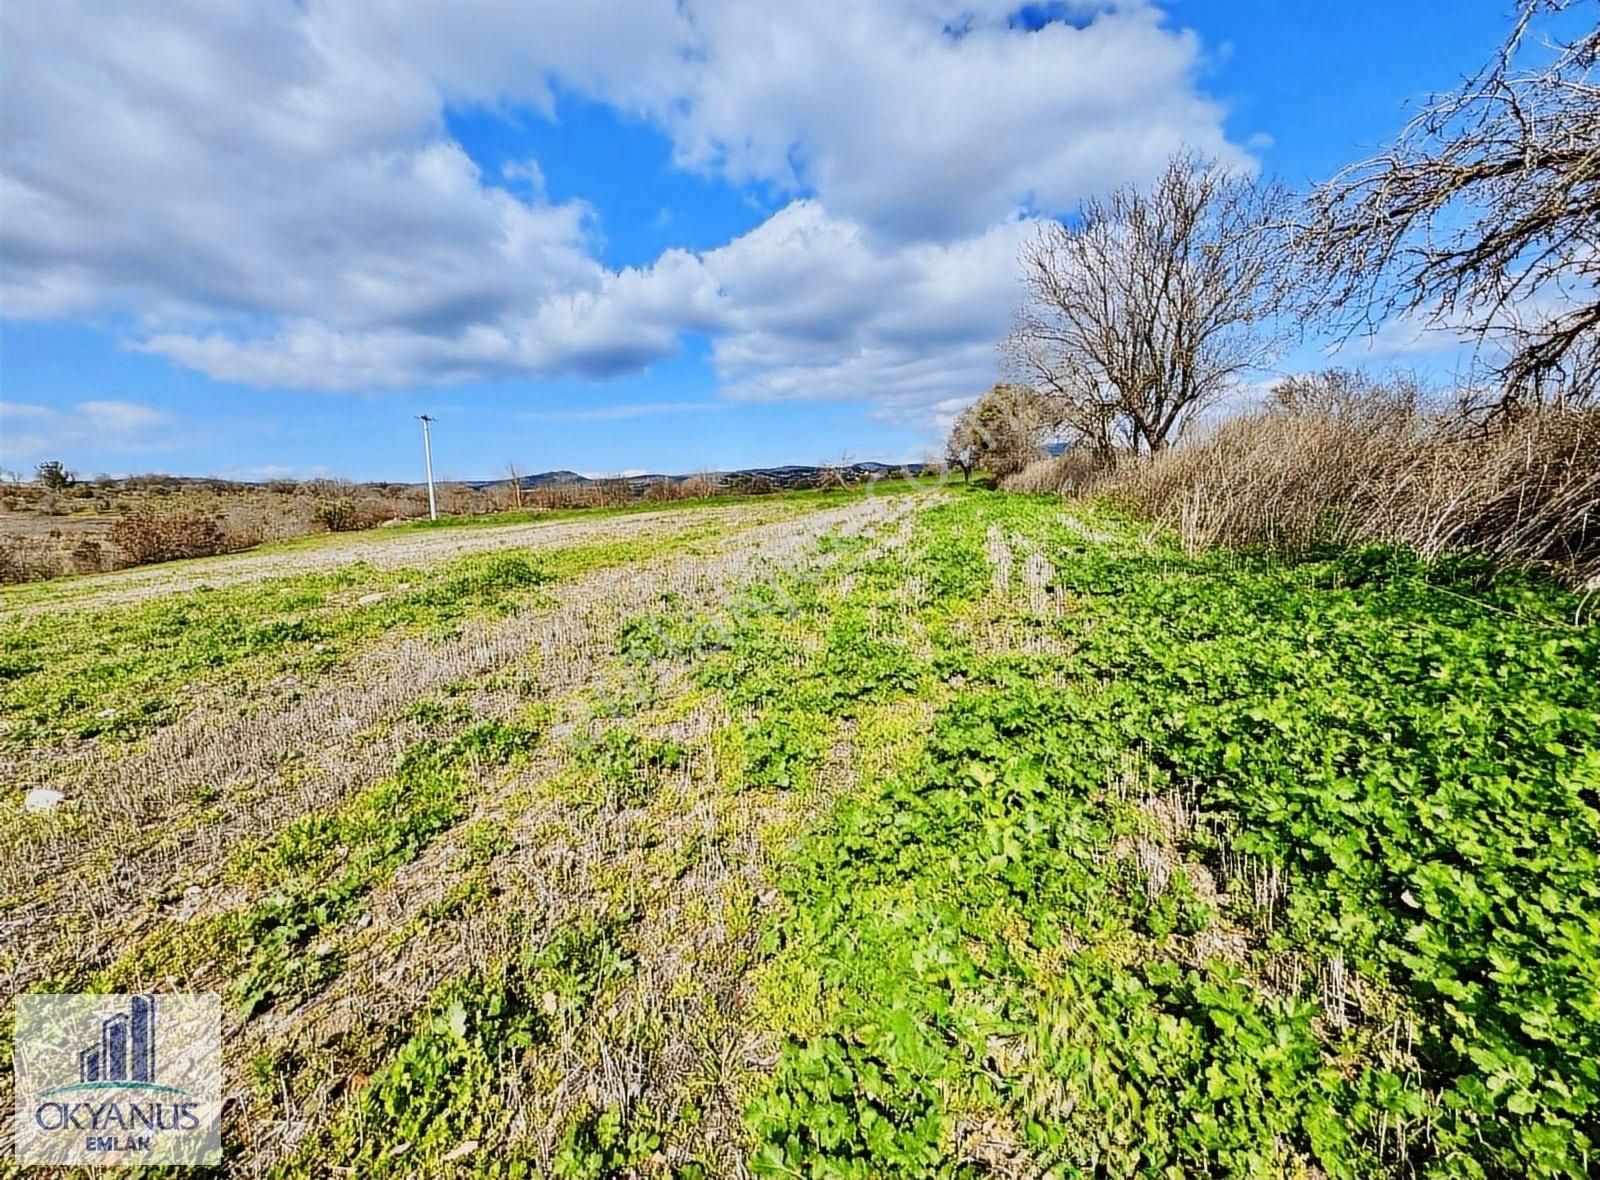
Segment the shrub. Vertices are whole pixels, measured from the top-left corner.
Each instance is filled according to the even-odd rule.
[[[26,580],[23,574],[23,561],[19,549],[17,538],[7,537],[0,537],[0,584],[7,584]]]
[[[719,491],[717,475],[703,473],[689,476],[678,483],[677,488],[680,498],[689,499],[705,498],[716,495]]]
[[[734,494],[743,495],[767,495],[779,490],[777,485],[768,477],[760,475],[746,475],[731,478],[728,483],[728,490]]]
[[[707,497],[717,494],[718,489],[715,475],[698,474],[677,479],[662,477],[652,481],[643,489],[641,497],[646,503],[668,503]]]
[[[261,544],[267,537],[260,521],[248,519],[242,522],[229,521],[224,531],[224,551],[236,552],[253,548]]]
[[[74,572],[83,573],[101,572],[105,567],[103,549],[99,542],[85,538],[78,541],[70,551],[70,558]]]
[[[1085,490],[1105,471],[1105,464],[1088,451],[1075,449],[1059,455],[1035,460],[1018,472],[1002,480],[1004,490],[1025,493],[1065,492],[1074,493]]]
[[[37,538],[13,536],[0,536],[0,584],[17,583],[52,578],[62,572],[59,552],[55,547]]]
[[[390,516],[369,503],[360,502],[343,497],[335,500],[326,500],[318,504],[314,518],[330,532],[356,531],[374,527]]]
[[[74,475],[60,460],[49,460],[38,464],[36,470],[37,482],[48,490],[55,491],[63,490],[71,486],[75,481]]]
[[[133,565],[218,554],[230,550],[229,538],[215,519],[195,513],[180,512],[156,513],[146,509],[138,509],[113,524],[108,539],[126,555]]]
[[[671,502],[683,498],[679,493],[677,485],[669,478],[663,477],[653,481],[644,489],[643,498],[646,502],[657,503]]]
[[[1004,479],[1020,472],[1041,456],[1044,442],[1060,426],[1059,405],[1033,389],[1019,385],[997,384],[959,415],[946,442],[945,458],[948,463],[961,469],[965,478],[975,469],[984,469],[998,479]]]
[[[1349,374],[1331,373],[1280,388],[1272,408],[1223,423],[1209,435],[1146,461],[1123,464],[1098,484],[1131,509],[1176,529],[1192,551],[1214,544],[1260,546],[1288,553],[1324,543],[1376,542],[1404,545],[1428,560],[1452,550],[1476,551],[1497,561],[1543,564],[1575,583],[1600,575],[1600,410],[1544,408],[1474,426],[1453,408],[1427,412],[1403,383],[1363,382]]]

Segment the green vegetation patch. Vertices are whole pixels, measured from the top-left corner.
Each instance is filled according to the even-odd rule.
[[[321,1175],[332,1167],[371,1177],[458,1173],[511,1180],[538,1175],[536,1142],[518,1138],[518,1079],[526,1076],[561,1033],[583,1019],[593,1000],[633,971],[624,939],[630,917],[622,915],[604,920],[586,916],[556,927],[515,961],[494,964],[442,986],[419,1015],[413,1031],[362,1088],[351,1096],[337,1121],[309,1141],[277,1174],[281,1177]],[[653,1151],[661,1138],[644,1112],[583,1108],[568,1123],[556,1159],[558,1175],[609,1177]],[[529,936],[514,917],[521,939]]]
[[[924,514],[913,562],[948,624],[992,586],[980,543],[990,525],[1043,549],[1064,608],[1047,653],[942,646],[939,673],[955,688],[915,766],[848,799],[796,853],[783,878],[785,905],[767,928],[767,977],[805,983],[821,1028],[793,1013],[775,1076],[749,1107],[758,1171],[774,1176],[978,1176],[1002,1166],[1059,1175],[1590,1175],[1600,1132],[1600,631],[1552,624],[1572,610],[1558,589],[1460,563],[1426,568],[1396,552],[1335,553],[1294,567],[1236,554],[1189,562],[1168,546],[1094,542],[1053,501],[968,497]],[[1157,799],[1193,799],[1193,822],[1170,831],[1152,817]],[[781,1012],[768,988],[758,1010]]]
[[[166,925],[88,983],[88,990],[138,990],[160,980],[184,982],[203,971],[229,980],[229,998],[246,1019],[276,1004],[298,1001],[316,993],[337,975],[342,965],[337,948],[319,942],[327,932],[359,915],[370,892],[467,816],[477,774],[510,764],[534,746],[543,731],[543,713],[533,709],[522,721],[488,721],[472,725],[449,742],[425,741],[407,751],[393,775],[343,801],[337,808],[295,820],[270,841],[236,850],[223,885],[241,885],[257,898],[246,906],[194,922]],[[481,826],[463,832],[468,859],[492,856],[499,837]]]

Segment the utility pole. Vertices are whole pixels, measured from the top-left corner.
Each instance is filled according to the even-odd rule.
[[[431,454],[430,423],[434,420],[428,415],[422,414],[417,416],[422,423],[426,474],[430,520],[437,521],[437,515]]]

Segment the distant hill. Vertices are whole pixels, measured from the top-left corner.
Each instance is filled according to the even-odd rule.
[[[777,488],[796,488],[811,487],[835,478],[847,483],[860,483],[892,474],[921,475],[927,467],[920,463],[894,465],[870,461],[838,466],[790,465],[687,474],[646,473],[623,476],[590,477],[566,469],[522,476],[519,481],[525,490],[563,486],[624,483],[638,490],[663,483],[676,484],[692,479],[708,479],[731,490],[743,487],[764,485]],[[457,481],[478,490],[509,485],[510,479]]]

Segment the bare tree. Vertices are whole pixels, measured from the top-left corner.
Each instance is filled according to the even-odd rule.
[[[508,461],[506,467],[510,490],[512,491],[515,509],[521,510],[523,506],[523,491],[522,476],[515,461]]]
[[[994,386],[958,417],[947,440],[946,461],[962,471],[965,481],[974,469],[983,468],[998,478],[1014,474],[1040,455],[1043,445],[1062,426],[1056,401],[1026,386],[1001,383]]]
[[[1009,369],[1056,400],[1064,426],[1104,458],[1118,450],[1162,451],[1197,413],[1220,398],[1242,375],[1267,363],[1279,337],[1274,319],[1284,293],[1277,233],[1290,207],[1288,191],[1185,153],[1174,158],[1148,193],[1132,186],[1083,204],[1072,222],[1046,222],[1021,252],[1025,299],[1004,348]]]
[[[847,487],[849,474],[854,465],[855,460],[849,451],[843,451],[837,459],[823,459],[817,466],[817,487],[825,489]]]
[[[1372,329],[1398,314],[1471,335],[1504,388],[1503,405],[1530,398],[1555,400],[1592,397],[1600,374],[1600,22],[1595,0],[1519,0],[1514,26],[1493,61],[1457,90],[1431,100],[1384,152],[1346,168],[1311,194],[1295,241],[1314,281],[1308,315],[1328,315],[1348,333]],[[1567,41],[1532,37],[1543,18],[1555,18],[1550,30],[1568,29]]]

